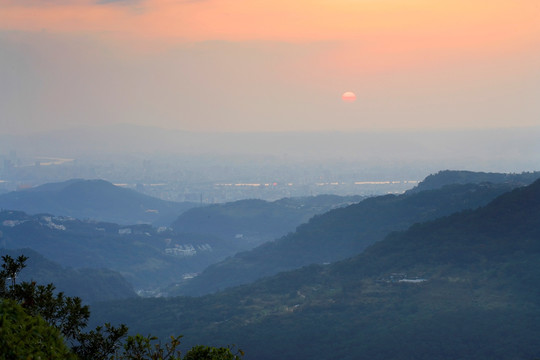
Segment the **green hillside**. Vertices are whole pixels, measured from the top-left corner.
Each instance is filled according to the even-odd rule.
[[[466,209],[473,209],[487,203],[499,195],[513,188],[512,184],[468,184],[466,185],[449,185],[440,189],[400,195],[391,195],[369,198],[357,204],[333,210],[324,214],[313,217],[309,222],[298,227],[296,231],[275,241],[266,243],[250,251],[241,253],[209,267],[197,277],[191,280],[183,286],[172,289],[170,293],[181,295],[198,295],[210,293],[225,288],[250,282],[263,277],[315,263],[328,263],[344,259],[360,253],[368,246],[382,239],[392,231],[403,230],[414,223],[432,219]]]
[[[295,230],[297,226],[308,221],[314,215],[321,214],[333,209],[356,203],[364,199],[364,196],[353,196],[321,195],[320,196],[308,197],[286,198],[271,202],[255,199],[243,200],[221,204],[217,204],[191,209],[181,214],[171,226],[176,232],[209,234],[223,238],[242,238],[244,242],[249,242],[254,247],[268,241],[273,240]]]
[[[64,267],[80,268],[107,268],[118,272],[137,289],[156,290],[171,283],[180,281],[189,274],[202,271],[205,267],[237,252],[240,248],[237,242],[223,240],[208,235],[180,234],[146,225],[123,225],[90,221],[83,221],[71,218],[44,214],[32,215],[15,211],[0,211],[0,248],[13,249],[30,248]]]
[[[235,343],[245,350],[247,359],[393,359],[534,359],[540,357],[540,194],[540,180],[530,186],[502,195],[484,207],[416,225],[404,232],[394,233],[356,257],[330,265],[314,265],[209,296],[197,298],[141,299],[100,304],[92,309],[95,318],[126,322],[135,331],[151,332],[164,337],[172,333],[183,333],[186,346],[197,343],[226,344]]]

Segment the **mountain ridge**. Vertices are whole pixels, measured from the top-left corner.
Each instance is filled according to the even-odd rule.
[[[183,286],[173,290],[173,294],[182,295],[202,295],[233,286],[253,281],[259,278],[311,264],[338,261],[362,252],[368,246],[379,240],[392,231],[403,230],[414,223],[432,219],[469,208],[474,208],[485,204],[499,195],[512,189],[515,185],[509,184],[467,184],[465,185],[448,185],[440,189],[400,195],[390,195],[368,198],[359,203],[315,216],[307,223],[300,225],[296,231],[274,241],[263,244],[249,252],[242,252],[217,264],[213,264]]]
[[[199,205],[192,203],[177,203],[159,199],[128,189],[116,186],[109,182],[99,179],[88,180],[82,179],[73,179],[64,182],[44,184],[33,188],[6,193],[0,195],[0,208],[24,211],[31,214],[46,213],[62,216],[69,216],[81,219],[89,219],[112,222],[123,224],[150,223],[157,225],[167,225],[182,212]]]
[[[280,237],[292,231],[299,225],[307,221],[313,216],[337,208],[349,205],[363,200],[366,196],[356,195],[349,196],[327,195],[318,195],[320,196],[307,197],[285,198],[274,201],[266,201],[258,199],[249,199],[190,209],[181,214],[171,226],[176,232],[195,233],[204,233],[225,238],[241,237],[250,242],[255,246]]]
[[[203,342],[218,344],[237,343],[246,353],[246,359],[268,360],[278,358],[286,360],[323,359],[437,359],[462,358],[478,360],[497,359],[534,359],[540,354],[540,324],[540,180],[529,186],[503,194],[486,205],[474,210],[467,210],[413,226],[403,232],[394,232],[359,255],[330,265],[312,265],[200,298],[150,299],[103,303],[93,312],[99,317],[125,322],[138,331],[158,331],[160,336],[182,331],[186,345]],[[135,310],[145,308],[144,314]]]

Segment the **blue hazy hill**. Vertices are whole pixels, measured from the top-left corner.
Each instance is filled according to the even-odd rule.
[[[193,203],[181,203],[166,201],[142,194],[130,189],[123,188],[103,180],[93,180],[73,179],[65,182],[46,184],[33,188],[11,192],[0,195],[0,208],[23,211],[30,214],[47,213],[62,216],[68,216],[80,219],[88,219],[126,224],[149,223],[156,225],[167,225],[184,211],[197,205]]]

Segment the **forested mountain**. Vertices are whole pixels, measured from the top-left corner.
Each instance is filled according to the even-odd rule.
[[[51,183],[32,188],[12,192],[0,195],[0,208],[5,209],[23,211],[30,214],[46,213],[61,216],[68,216],[80,219],[87,219],[125,224],[150,223],[157,225],[168,225],[180,214],[188,209],[199,205],[192,203],[179,203],[166,201],[142,194],[130,189],[122,188],[103,180],[90,180],[74,179],[60,183]]]
[[[454,170],[445,170],[428,176],[414,188],[408,191],[411,192],[417,192],[442,188],[444,186],[454,184],[460,184],[501,183],[511,184],[515,186],[522,186],[531,184],[540,177],[540,172],[526,172],[518,174],[512,173],[492,173]]]
[[[314,265],[212,295],[196,298],[142,299],[103,303],[93,308],[93,315],[98,322],[104,319],[127,323],[132,329],[144,333],[152,332],[163,337],[183,332],[185,346],[196,343],[226,344],[235,343],[245,350],[247,360],[283,359],[287,360],[322,359],[426,359],[534,359],[540,357],[540,205],[540,180],[533,184],[502,195],[484,207],[461,212],[429,222],[414,225],[407,231],[394,233],[357,256],[331,265]]]
[[[8,255],[14,258],[20,255],[24,255],[28,257],[24,271],[17,277],[19,281],[34,281],[38,284],[44,284],[53,283],[57,290],[73,296],[79,297],[88,303],[107,300],[128,298],[137,296],[132,286],[117,272],[107,269],[99,269],[85,268],[81,269],[67,268],[63,267],[56,263],[47,259],[37,252],[27,248],[25,249],[0,249],[0,256]]]
[[[202,295],[232,286],[251,282],[259,278],[311,264],[331,262],[347,258],[361,252],[367,247],[393,231],[405,229],[414,223],[432,219],[466,209],[472,209],[485,204],[499,195],[513,188],[513,184],[487,184],[449,185],[440,189],[400,195],[391,195],[369,198],[359,203],[334,210],[312,218],[309,222],[298,227],[296,231],[275,241],[266,243],[250,251],[241,253],[209,267],[199,275],[183,285],[171,289],[171,294],[194,295]]]
[[[122,225],[92,220],[80,220],[70,217],[44,214],[28,215],[23,212],[7,210],[0,212],[0,248],[31,248],[64,266],[79,268],[108,268],[119,272],[138,289],[152,290],[149,295],[159,294],[159,289],[173,283],[182,282],[208,266],[236,253],[253,247],[256,237],[258,243],[269,238],[271,233],[294,227],[308,215],[357,200],[361,197],[320,196],[311,198],[285,199],[272,203],[256,200],[211,207],[228,209],[225,218],[234,213],[238,216],[246,216],[249,220],[239,220],[230,228],[237,229],[246,229],[245,225],[250,224],[245,236],[227,236],[234,233],[223,229],[220,216],[203,216],[202,234],[175,231],[168,228],[156,228],[146,224],[132,225]],[[126,190],[105,182],[72,181],[67,183],[50,184],[19,194],[31,203],[37,203],[41,198],[45,203],[53,198],[81,204],[86,203],[95,211],[108,205],[96,205],[105,192],[98,190],[104,188],[111,192],[109,201],[121,201],[115,194]],[[264,220],[274,212],[272,227],[267,227]],[[130,201],[141,195],[128,190]],[[118,209],[117,218],[124,218],[118,205],[113,209]],[[129,208],[134,204],[128,201],[123,204]],[[192,227],[184,230],[196,230]],[[223,234],[219,238],[216,233]]]
[[[213,205],[191,209],[181,214],[171,226],[176,232],[209,234],[223,238],[228,238],[232,239],[241,237],[244,242],[248,242],[255,246],[267,241],[273,240],[295,230],[297,226],[308,221],[314,215],[324,213],[332,209],[358,202],[366,198],[358,195],[353,196],[321,195],[313,197],[286,198],[271,202],[253,199]]]
[[[107,268],[119,272],[138,289],[153,289],[180,281],[189,274],[200,271],[207,266],[235,253],[241,249],[238,242],[228,241],[207,235],[185,234],[178,234],[169,230],[157,229],[149,225],[131,225],[123,226],[111,223],[84,221],[66,217],[47,215],[28,215],[22,212],[12,211],[1,211],[0,216],[0,247],[9,249],[30,248],[65,267],[82,268]]]

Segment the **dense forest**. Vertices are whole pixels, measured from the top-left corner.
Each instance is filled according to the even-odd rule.
[[[244,359],[390,359],[539,359],[540,305],[540,179],[531,184],[531,175],[504,177],[488,174],[442,172],[406,194],[373,197],[317,215],[288,235],[208,267],[201,275],[169,289],[169,293],[189,288],[187,284],[211,278],[221,291],[198,297],[136,297],[128,266],[137,266],[140,281],[152,281],[153,273],[140,264],[170,272],[169,280],[177,276],[188,259],[167,255],[166,248],[183,237],[172,229],[159,230],[146,224],[124,226],[111,223],[84,221],[44,214],[34,215],[8,210],[0,212],[2,269],[0,273],[1,345],[10,359],[40,354],[44,358],[233,360]],[[227,225],[225,219],[261,205],[260,213],[252,213],[253,219],[263,219],[274,204],[250,201],[206,208],[217,220],[214,230]],[[89,257],[106,264],[117,259],[121,271],[83,266]],[[218,249],[223,239],[209,233],[190,236]],[[41,253],[76,259],[70,266],[50,260]],[[473,178],[481,183],[447,184],[455,178]],[[295,212],[299,204],[286,199],[282,203]],[[316,203],[344,201],[319,198]],[[495,183],[483,182],[487,177],[495,179]],[[436,188],[418,191],[423,185]]]
[[[97,318],[108,318],[114,321],[125,321],[139,331],[158,330],[160,336],[166,336],[178,329],[184,329],[186,343],[212,341],[222,345],[235,340],[246,350],[246,359],[312,359],[353,359],[362,358],[385,359],[439,359],[456,358],[479,359],[532,359],[539,356],[540,314],[540,226],[540,180],[530,186],[517,189],[494,200],[486,206],[413,226],[407,231],[394,233],[357,256],[334,264],[309,266],[212,295],[198,298],[142,299],[97,304]]]
[[[383,239],[386,235],[393,231],[403,230],[415,223],[430,220],[466,209],[474,209],[489,202],[499,195],[512,189],[518,185],[506,183],[495,184],[485,183],[481,184],[446,185],[441,188],[419,192],[413,192],[401,195],[389,195],[373,197],[360,202],[315,216],[308,222],[298,227],[296,231],[274,241],[266,243],[250,251],[238,253],[234,256],[206,268],[200,275],[183,285],[170,290],[170,294],[185,295],[201,295],[214,292],[232,286],[248,283],[266,276],[312,264],[329,263],[347,258],[360,253],[368,246]]]

